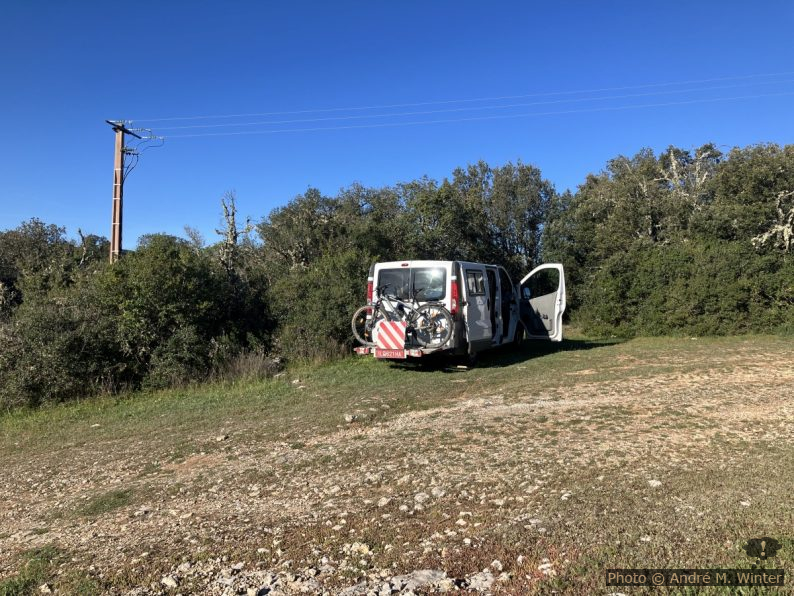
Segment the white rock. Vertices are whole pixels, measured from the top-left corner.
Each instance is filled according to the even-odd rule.
[[[413,571],[412,573],[392,578],[392,584],[403,593],[434,584],[446,578],[446,573],[440,570],[424,569]]]
[[[449,578],[445,578],[440,581],[436,584],[436,588],[442,593],[451,591],[455,590],[456,586],[454,581]]]
[[[649,480],[648,483],[652,488],[655,488],[661,486],[662,482],[655,479],[651,479],[653,480]]]
[[[165,576],[161,579],[161,583],[165,586],[169,588],[175,588],[179,585],[177,581],[174,577],[170,576]]]
[[[502,571],[503,569],[503,564],[497,559],[493,561],[492,562],[490,566],[497,571]]]
[[[391,502],[391,499],[387,497],[383,497],[378,500],[377,505],[379,507],[383,507],[387,505]]]
[[[492,573],[487,571],[484,571],[468,577],[468,587],[471,589],[481,591],[488,591],[491,587],[494,581],[494,577]]]
[[[367,594],[367,583],[363,581],[353,586],[351,586],[339,592],[339,596],[361,596]]]

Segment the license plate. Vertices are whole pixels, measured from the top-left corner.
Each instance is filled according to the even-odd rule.
[[[388,349],[376,348],[375,353],[375,358],[401,359],[406,359],[406,354],[404,349]]]

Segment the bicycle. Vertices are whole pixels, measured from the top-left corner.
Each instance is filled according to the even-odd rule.
[[[452,315],[441,302],[430,301],[418,306],[417,295],[424,289],[414,289],[411,303],[386,294],[389,284],[377,288],[377,300],[373,303],[359,308],[353,316],[351,325],[354,336],[358,342],[367,347],[376,346],[373,335],[379,321],[406,321],[406,336],[411,335],[420,346],[428,348],[440,348],[448,342],[452,335],[453,325]]]

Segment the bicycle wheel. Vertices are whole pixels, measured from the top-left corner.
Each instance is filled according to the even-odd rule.
[[[446,344],[451,337],[453,328],[453,320],[451,315],[447,309],[441,305],[437,304],[425,304],[416,309],[416,319],[414,322],[414,336],[418,343],[424,347],[433,348],[437,348]]]
[[[373,333],[377,320],[381,319],[379,311],[375,311],[374,306],[363,306],[357,310],[353,316],[351,324],[354,337],[362,346],[372,347],[376,345],[373,338]]]

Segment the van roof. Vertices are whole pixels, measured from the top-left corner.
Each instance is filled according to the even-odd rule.
[[[370,269],[370,274],[373,275],[375,267],[381,268],[390,267],[434,267],[445,266],[457,263],[464,265],[481,265],[498,268],[502,266],[486,263],[473,262],[458,260],[404,260],[402,261],[387,261],[375,263]]]
[[[444,260],[404,260],[400,261],[377,262],[373,267],[373,272],[375,267],[381,268],[388,267],[393,267],[397,268],[404,267],[433,267],[446,266],[452,264],[454,261]]]

